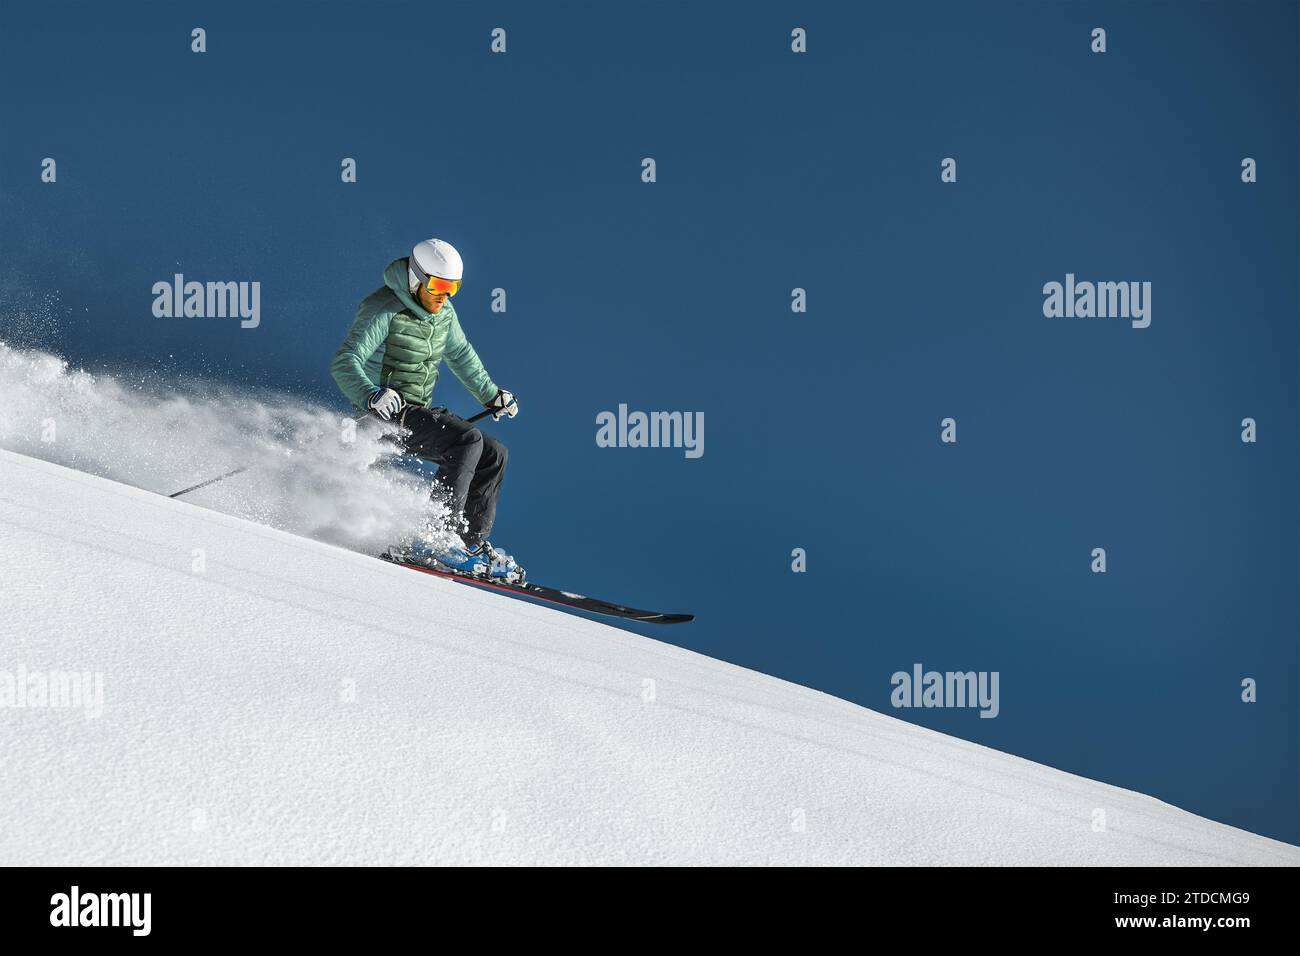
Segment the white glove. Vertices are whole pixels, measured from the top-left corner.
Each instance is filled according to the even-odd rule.
[[[511,392],[501,389],[493,400],[486,404],[487,408],[494,410],[492,417],[494,421],[499,421],[503,415],[513,418],[518,414],[518,407],[515,397]]]
[[[405,403],[401,395],[391,388],[382,388],[375,391],[371,396],[368,403],[370,409],[383,420],[387,421],[400,412]]]

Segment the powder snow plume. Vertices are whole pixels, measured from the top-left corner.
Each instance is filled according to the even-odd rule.
[[[241,392],[226,386],[169,380],[166,393],[115,377],[74,369],[55,354],[14,348],[0,341],[0,447],[166,495],[244,465],[249,470],[185,496],[191,503],[353,550],[374,553],[417,534],[446,541],[446,508],[430,498],[429,480],[395,466],[399,449],[382,437],[395,429],[371,419],[356,423],[354,440],[345,441],[346,415],[281,394]]]

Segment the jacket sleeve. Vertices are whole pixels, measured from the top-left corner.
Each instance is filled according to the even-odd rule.
[[[460,325],[458,318],[453,317],[444,354],[448,366],[469,392],[485,405],[495,398],[498,388],[487,372],[472,346],[468,341]]]
[[[371,395],[380,385],[371,381],[366,372],[367,362],[386,340],[393,313],[387,309],[375,306],[368,300],[362,302],[353,323],[342,344],[335,354],[330,367],[331,373],[341,392],[359,408],[366,408]]]

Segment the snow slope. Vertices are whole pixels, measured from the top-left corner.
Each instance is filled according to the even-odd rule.
[[[1209,821],[1154,800],[907,724],[825,695],[591,621],[393,567],[355,553],[37,460],[0,450],[0,673],[71,671],[103,674],[102,711],[32,705],[0,709],[0,864],[472,863],[1300,864],[1300,849]],[[1095,810],[1105,811],[1105,832],[1092,829]]]

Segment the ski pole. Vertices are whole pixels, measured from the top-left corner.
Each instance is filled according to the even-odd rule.
[[[477,422],[492,414],[502,411],[501,409],[488,408],[464,420],[468,424],[472,424]],[[401,413],[398,420],[401,420],[410,405],[404,405]]]
[[[467,419],[466,422],[471,424],[477,422],[490,415],[497,414],[504,414],[504,409],[488,407],[483,411]],[[512,393],[512,400],[517,401],[518,396]]]
[[[230,477],[247,471],[252,466],[244,465],[222,474],[168,495],[169,498],[178,498],[189,493],[216,483]],[[369,410],[355,414],[350,418],[354,421],[359,421],[369,415]],[[309,445],[322,438],[322,433],[304,444]]]
[[[188,493],[202,488],[248,470],[248,466],[242,466],[226,473],[168,495],[171,498],[177,498]]]
[[[178,498],[182,496],[247,471],[250,466],[245,465],[168,495],[171,498]],[[465,420],[468,424],[473,424],[494,413],[497,409],[488,408]],[[367,410],[350,416],[353,421],[359,421],[369,416],[370,412]],[[306,444],[310,444],[324,436],[317,436]],[[403,416],[409,406],[403,406]]]

